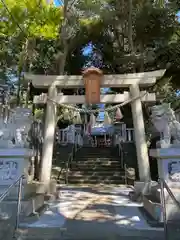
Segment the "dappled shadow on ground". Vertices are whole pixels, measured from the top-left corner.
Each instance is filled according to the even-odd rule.
[[[76,235],[77,239],[101,239],[104,235],[104,239],[122,239],[119,237],[124,236],[131,236],[130,240],[135,237],[138,239],[151,239],[155,238],[155,236],[157,240],[162,239],[157,237],[163,237],[162,231],[157,232],[155,231],[153,232],[149,227],[145,221],[142,221],[141,216],[139,216],[139,212],[135,211],[135,207],[129,207],[128,212],[125,206],[113,208],[111,201],[104,203],[98,201],[93,203],[86,208],[76,214],[73,219],[68,219],[65,225],[67,229],[72,235]],[[149,234],[149,230],[151,231]],[[145,238],[139,238],[144,237]]]
[[[61,229],[66,229],[63,237],[74,240],[83,240],[104,239],[102,240],[111,239],[124,239],[124,236],[130,236],[126,239],[130,240],[135,237],[139,240],[156,239],[161,240],[161,238],[157,238],[157,236],[162,237],[162,231],[153,231],[144,219],[135,203],[131,202],[128,197],[128,192],[131,190],[121,186],[118,187],[94,186],[92,187],[61,187],[59,191],[59,198],[50,204],[49,209],[42,215],[38,221],[28,226],[28,234],[31,235],[31,232],[35,231],[39,234],[40,228],[43,234],[49,235],[52,230],[53,239],[61,240]]]
[[[71,218],[64,217],[59,210],[63,212],[63,208],[58,210],[57,206],[50,207],[52,211],[48,210],[45,214],[47,219],[41,217],[38,222],[28,227],[27,231],[30,237],[32,233],[34,236],[36,231],[38,235],[41,227],[41,234],[49,235],[51,231],[51,236],[55,239],[64,239],[63,237],[68,237],[73,240],[78,239],[76,240],[84,239],[82,240],[105,239],[115,239],[119,240],[123,236],[136,237],[140,237],[144,236],[143,240],[148,239],[153,239],[151,238],[153,234],[157,237],[157,233],[152,231],[150,238],[148,237],[149,233],[145,227],[137,228],[139,220],[139,216],[136,216],[133,210],[118,216],[112,205],[107,203],[105,204],[95,202],[87,206],[82,209],[77,210],[76,208],[70,210],[75,210],[76,214]],[[66,230],[65,231],[62,238],[61,237],[61,229]],[[162,235],[161,231],[158,236]],[[156,238],[156,239],[160,240],[160,238]]]
[[[90,188],[81,188],[77,190],[77,188],[63,188],[60,192],[60,198],[57,202],[57,206],[60,212],[64,215],[71,212],[72,214],[65,215],[67,218],[75,220],[81,220],[92,221],[94,220],[102,222],[103,221],[109,221],[122,220],[127,213],[131,216],[132,220],[131,222],[137,222],[141,220],[140,217],[132,217],[133,214],[141,214],[138,209],[136,205],[129,200],[128,195],[129,190],[126,192],[122,192],[112,196],[111,192],[103,194],[103,190],[100,195],[98,189],[95,191]],[[136,206],[136,212],[132,211],[133,205],[134,204],[134,209]],[[122,224],[126,224],[124,223],[121,221]],[[131,204],[131,209],[129,208]],[[122,214],[119,213],[122,212]]]
[[[90,206],[87,206],[77,212],[77,208],[71,209],[76,211],[73,217],[68,218],[62,215],[57,208],[57,205],[52,208],[45,213],[46,217],[46,220],[41,217],[37,223],[30,226],[26,230],[29,236],[33,235],[34,236],[41,236],[41,239],[46,239],[48,235],[52,237],[47,239],[56,239],[60,240],[66,238],[74,240],[95,240],[104,239],[102,240],[111,239],[117,240],[122,239],[127,239],[150,240],[154,239],[159,240],[163,240],[163,235],[162,231],[153,231],[141,226],[137,227],[140,221],[138,216],[134,213],[132,206],[130,211],[125,213],[122,206],[122,214],[118,215],[116,211],[113,209],[111,204],[105,204],[93,202]],[[64,209],[59,209],[62,211]]]

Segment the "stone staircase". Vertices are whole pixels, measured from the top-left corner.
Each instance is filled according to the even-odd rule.
[[[122,167],[121,166],[120,158],[118,155],[117,149],[113,148],[101,148],[83,147],[77,152],[74,160],[71,164],[70,169],[68,176],[68,180],[69,184],[97,184],[101,183],[106,184],[123,184],[124,182],[124,171]]]

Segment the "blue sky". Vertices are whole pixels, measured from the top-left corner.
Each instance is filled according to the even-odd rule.
[[[61,5],[61,1],[59,0],[54,0],[54,4],[57,6]]]
[[[84,48],[83,54],[86,56],[88,56],[92,51],[92,45],[90,44]]]

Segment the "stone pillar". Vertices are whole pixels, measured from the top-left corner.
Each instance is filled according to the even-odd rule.
[[[145,136],[145,132],[144,121],[143,116],[141,99],[137,99],[131,102],[132,111],[134,130],[135,136],[135,140],[137,155],[138,165],[140,181],[145,182],[149,180],[150,180],[150,169],[149,162],[148,151]],[[130,93],[132,98],[140,96],[140,90],[138,84],[134,84],[130,86]]]
[[[53,155],[54,136],[55,132],[56,124],[56,112],[57,108],[55,103],[49,100],[47,100],[46,112],[46,116],[44,130],[44,140],[42,152],[42,162],[40,176],[40,181],[44,183],[49,183],[51,178],[52,159]],[[48,97],[52,99],[54,99],[57,95],[57,89],[55,85],[53,83],[49,88],[48,93]]]

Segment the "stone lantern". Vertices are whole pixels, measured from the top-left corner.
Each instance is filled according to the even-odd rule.
[[[103,73],[100,69],[93,67],[89,67],[91,68],[87,68],[83,73],[83,77],[85,86],[85,90],[86,102],[88,104],[96,104],[100,103],[100,91],[101,81],[103,77]]]

